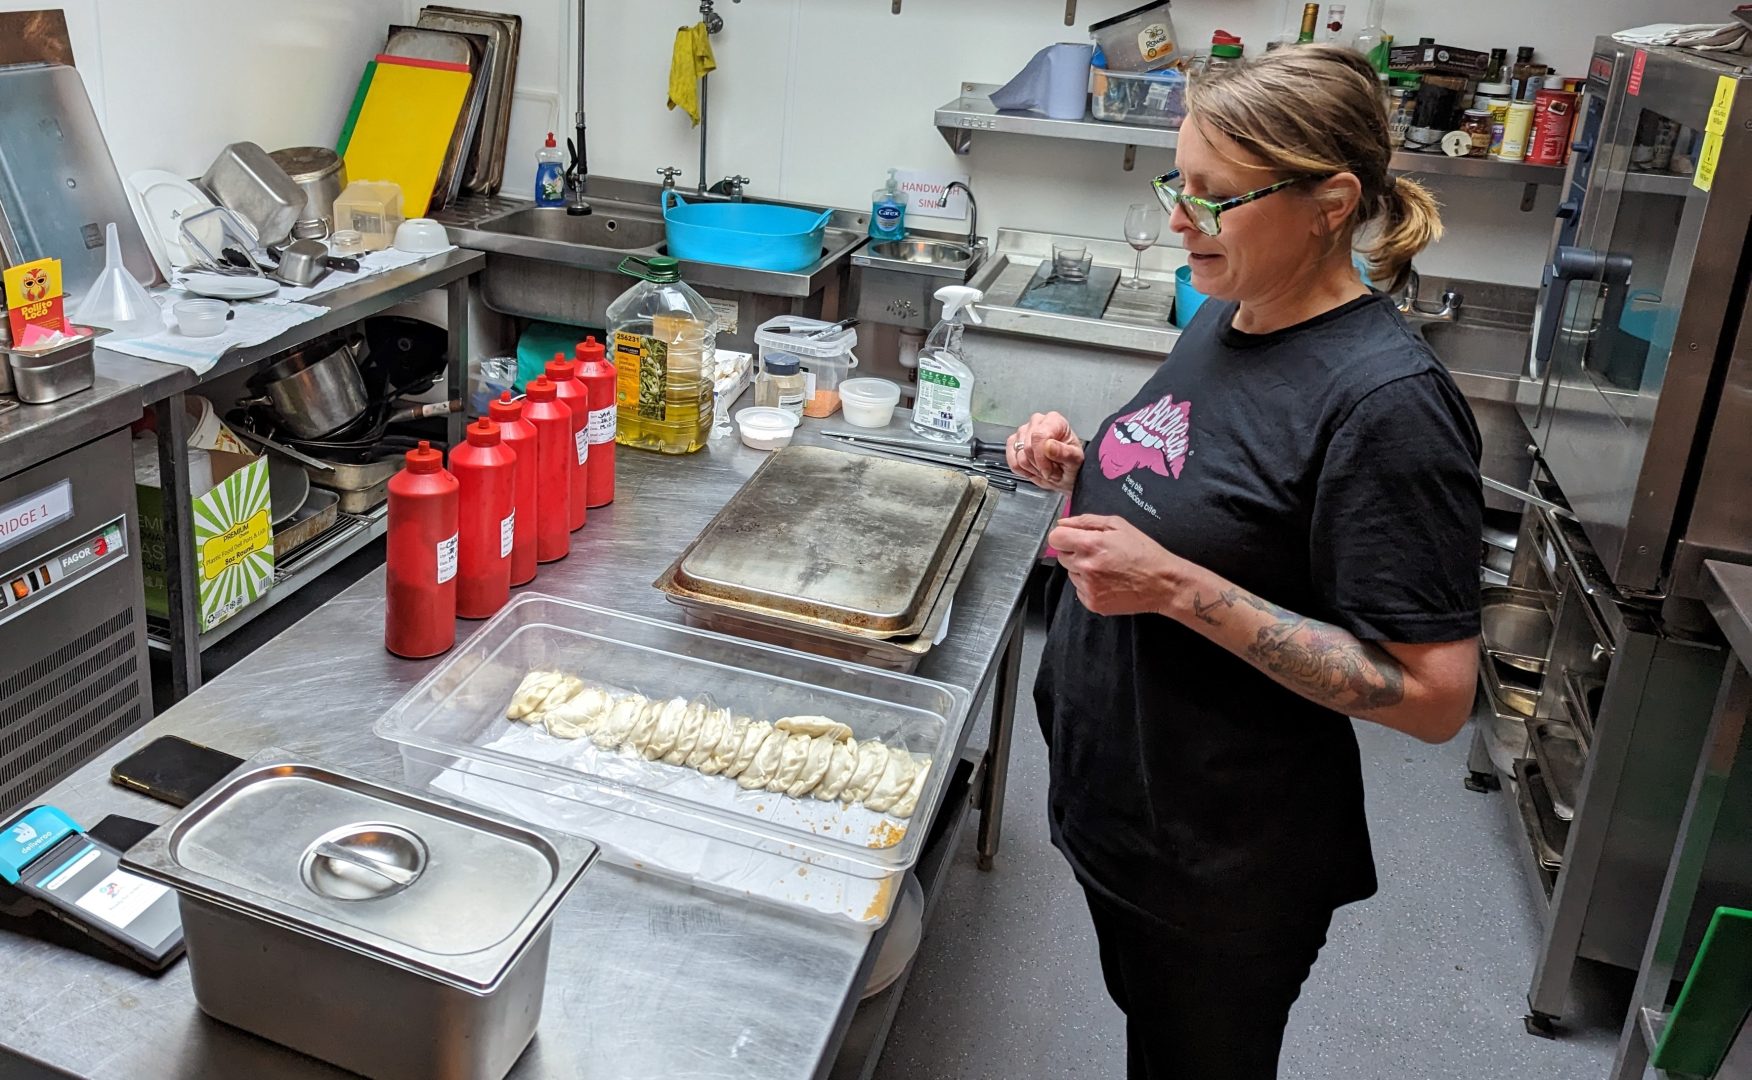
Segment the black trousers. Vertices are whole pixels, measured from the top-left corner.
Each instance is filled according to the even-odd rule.
[[[1109,994],[1127,1017],[1127,1080],[1275,1080],[1282,1041],[1290,1010],[1325,940],[1330,919],[1286,934],[1279,930],[1269,944],[1213,945],[1169,930],[1086,890],[1100,949],[1100,959]]]

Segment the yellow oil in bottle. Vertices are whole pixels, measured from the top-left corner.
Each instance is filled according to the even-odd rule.
[[[613,358],[616,368],[617,444],[675,454],[695,452],[705,446],[713,425],[713,388],[710,365],[715,351],[715,314],[699,295],[672,276],[673,260],[667,267],[655,258],[648,264],[656,273],[616,301],[608,310]]]

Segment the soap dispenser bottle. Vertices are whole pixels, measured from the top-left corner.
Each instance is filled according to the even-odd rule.
[[[895,169],[890,169],[885,186],[874,191],[869,236],[879,241],[903,239],[905,234],[904,220],[906,204],[900,193]]]
[[[972,438],[972,404],[975,375],[962,357],[962,337],[965,324],[978,325],[981,321],[973,305],[984,298],[981,290],[966,286],[944,286],[934,294],[942,306],[942,317],[918,355],[917,368],[918,387],[911,426],[917,434],[936,441],[966,443]]]
[[[545,207],[560,207],[565,205],[566,195],[562,172],[563,168],[563,157],[557,145],[554,133],[548,132],[544,147],[538,151],[534,193],[536,206]]]

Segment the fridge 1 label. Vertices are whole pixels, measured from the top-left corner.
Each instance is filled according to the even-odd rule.
[[[515,509],[501,521],[500,536],[501,543],[500,558],[508,558],[512,553],[515,528]]]
[[[439,542],[436,547],[437,559],[437,583],[442,584],[448,582],[456,576],[458,564],[458,534],[452,536]]]
[[[614,442],[616,433],[617,412],[614,406],[589,411],[587,428],[588,440],[592,444],[602,444]]]
[[[588,459],[590,442],[588,426],[577,429],[574,433],[575,444],[577,459],[577,464],[581,466],[586,464]]]

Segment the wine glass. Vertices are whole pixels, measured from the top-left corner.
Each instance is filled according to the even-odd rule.
[[[1135,290],[1151,289],[1151,284],[1141,278],[1141,255],[1158,241],[1165,222],[1164,210],[1159,203],[1133,203],[1128,208],[1123,228],[1126,242],[1138,252],[1132,278],[1120,283],[1120,287]]]

